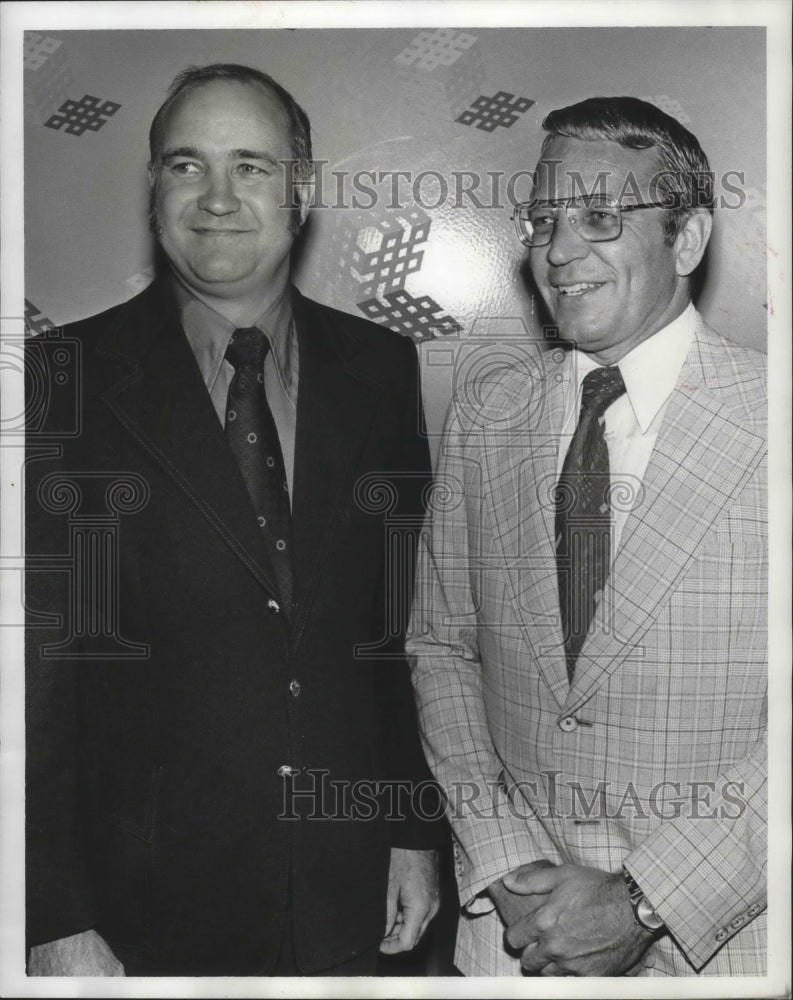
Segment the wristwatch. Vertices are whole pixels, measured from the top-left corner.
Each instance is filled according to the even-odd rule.
[[[641,889],[626,868],[622,868],[622,873],[627,886],[636,924],[653,933],[658,933],[665,929],[664,921],[654,909],[643,893]]]

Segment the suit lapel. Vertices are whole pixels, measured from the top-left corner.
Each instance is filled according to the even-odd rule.
[[[491,501],[493,529],[508,576],[518,621],[522,622],[525,641],[533,651],[539,671],[561,707],[564,702],[568,687],[559,611],[554,538],[554,500],[559,434],[563,417],[563,396],[558,379],[567,370],[564,364],[565,352],[553,350],[529,358],[526,366],[517,366],[513,380],[505,384],[502,405],[485,424],[483,449],[489,487],[485,492]]]
[[[371,432],[381,387],[356,367],[354,357],[346,357],[343,348],[343,331],[334,329],[331,314],[293,290],[293,306],[299,346],[299,381],[294,476],[293,519],[293,585],[297,608],[294,626],[294,643],[299,642],[317,592],[333,538],[353,501],[355,483],[361,467],[361,453]]]
[[[124,376],[110,382],[102,394],[103,400],[197,508],[269,593],[278,595],[276,582],[241,474],[229,448],[194,357],[181,329],[174,303],[165,287],[157,282],[122,312],[116,325],[108,329],[97,349],[99,353],[127,365]]]
[[[595,618],[594,631],[587,640],[578,659],[574,681],[564,709],[573,712],[620,666],[626,656],[641,648],[641,640],[698,551],[704,537],[734,495],[738,493],[762,457],[766,442],[746,427],[723,402],[719,393],[708,387],[708,376],[719,365],[718,346],[700,337],[696,339],[671,396],[643,482],[643,494],[628,517],[619,550]]]

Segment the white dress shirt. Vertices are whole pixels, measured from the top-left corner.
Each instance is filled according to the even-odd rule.
[[[626,497],[635,498],[638,486],[642,482],[663,418],[667,402],[674,388],[684,361],[690,350],[699,316],[692,303],[671,323],[637,346],[618,362],[627,391],[605,411],[603,419],[605,423],[604,436],[608,446],[611,484],[626,482],[627,490],[613,506],[611,557],[617,552],[624,527],[632,505]],[[578,422],[584,376],[600,366],[596,360],[575,348],[566,360],[567,370],[564,384],[564,418],[560,440],[557,471],[560,475],[568,448]]]

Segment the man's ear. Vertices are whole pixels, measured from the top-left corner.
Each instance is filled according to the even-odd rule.
[[[300,224],[302,226],[306,219],[312,203],[315,187],[315,175],[313,169],[310,175],[307,179],[299,181],[294,181],[293,187],[296,206],[299,210]]]
[[[158,175],[157,167],[154,161],[150,161],[147,167],[147,171],[149,184],[148,207],[148,211],[149,227],[152,234],[157,238],[161,235],[162,229],[158,222],[156,206]]]
[[[701,209],[693,211],[689,214],[675,240],[674,247],[677,274],[681,277],[686,277],[692,274],[703,258],[712,230],[712,215],[706,210]]]

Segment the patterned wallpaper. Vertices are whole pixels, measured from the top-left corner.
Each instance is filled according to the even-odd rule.
[[[540,312],[510,220],[511,202],[525,194],[542,138],[540,123],[547,110],[596,94],[629,94],[653,101],[693,130],[709,155],[722,197],[700,307],[710,323],[736,341],[764,347],[766,322],[765,153],[765,34],[761,28],[593,28],[155,31],[48,31],[26,31],[24,46],[26,266],[26,324],[30,334],[91,314],[138,293],[153,277],[153,254],[146,219],[147,132],[151,118],[175,72],[188,65],[230,60],[263,68],[292,91],[311,116],[319,174],[314,209],[296,255],[296,281],[306,294],[399,331],[419,343],[429,426],[437,432],[464,352],[502,357],[516,339],[537,334]]]

